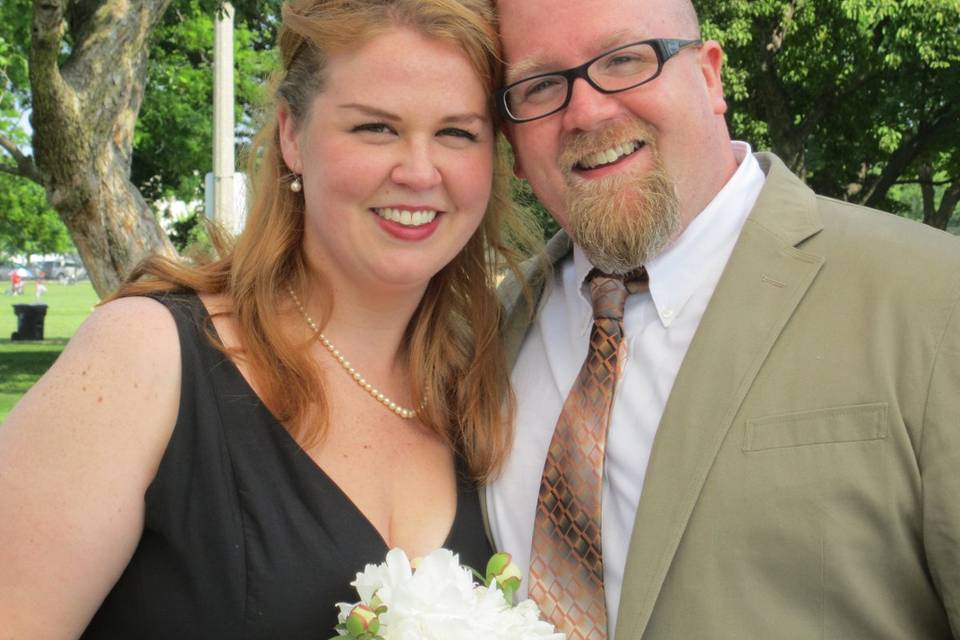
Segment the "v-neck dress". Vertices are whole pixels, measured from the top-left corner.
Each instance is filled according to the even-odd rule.
[[[214,330],[204,307],[195,294],[169,294],[158,298],[176,318],[182,358],[181,398],[177,422],[156,476],[145,495],[145,531],[132,559],[85,632],[82,639],[216,639],[327,640],[335,635],[336,602],[356,602],[357,594],[349,584],[367,563],[382,563],[388,550],[383,538],[349,498],[299,446],[259,400],[233,363],[211,344],[206,333]],[[461,563],[482,570],[493,551],[484,533],[477,488],[461,478],[458,483],[456,516],[444,546],[459,554]]]

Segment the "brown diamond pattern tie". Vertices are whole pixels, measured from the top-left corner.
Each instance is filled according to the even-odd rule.
[[[594,270],[590,282],[594,314],[588,355],[565,401],[548,450],[539,493],[532,547],[529,595],[540,607],[546,617],[570,640],[606,640],[607,620],[604,596],[602,551],[600,527],[603,468],[607,429],[619,365],[619,351],[623,336],[623,311],[627,295],[645,288],[646,274],[643,268],[626,276],[608,276]]]

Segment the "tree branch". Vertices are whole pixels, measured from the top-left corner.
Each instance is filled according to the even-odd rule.
[[[905,136],[900,145],[890,156],[882,172],[864,194],[861,203],[868,206],[877,206],[886,195],[889,190],[917,157],[926,145],[932,141],[939,139],[942,130],[955,126],[957,119],[960,115],[959,110],[952,105],[948,104],[929,121],[920,123],[914,135]]]
[[[83,119],[94,139],[113,138],[116,149],[128,164],[132,158],[133,134],[143,95],[149,36],[172,0],[139,0],[133,3],[126,0],[74,0],[65,11],[65,17],[74,38],[71,54],[62,66],[61,73],[65,82],[76,90]],[[109,60],[118,62],[105,68],[103,62]]]
[[[783,46],[785,37],[794,16],[796,2],[791,2],[784,8],[782,20],[773,25],[768,32],[766,43],[760,36],[755,40],[757,52],[761,60],[760,71],[755,77],[756,93],[763,98],[758,102],[766,107],[759,115],[768,123],[773,151],[779,155],[793,171],[802,177],[805,173],[802,141],[793,130],[789,95],[777,72],[777,56]],[[764,25],[756,25],[760,34],[764,33]]]
[[[922,163],[918,170],[918,176],[923,183],[920,187],[923,211],[923,219],[925,223],[930,224],[935,216],[935,190],[931,183],[934,172],[934,170],[930,163]]]
[[[66,26],[63,16],[64,8],[59,0],[35,0],[32,27],[32,36],[30,56],[30,79],[33,90],[36,94],[36,85],[41,84],[42,94],[46,95],[66,88],[59,73],[58,58],[63,36]]]
[[[50,155],[49,145],[35,143],[39,139],[56,140],[57,156],[68,158],[70,162],[83,162],[89,154],[89,145],[82,134],[80,101],[76,93],[65,81],[60,72],[58,59],[65,29],[64,12],[66,0],[35,0],[32,27],[32,36],[29,65],[33,113],[35,149],[38,165],[47,173],[56,162]]]
[[[859,94],[866,85],[880,77],[883,73],[867,68],[864,72],[848,81],[841,87],[834,85],[828,85],[809,103],[817,107],[802,115],[801,121],[795,128],[799,139],[806,140],[812,133],[821,120],[834,109],[834,105],[845,103],[851,95]]]
[[[17,165],[0,164],[0,171],[31,180],[42,185],[41,175],[34,162],[32,157],[23,154],[15,143],[4,135],[0,133],[0,145],[15,161]]]
[[[896,185],[909,185],[932,186],[934,187],[948,185],[958,180],[958,178],[950,178],[938,181],[934,180],[923,180],[919,179],[903,180],[899,180],[893,183]]]
[[[0,164],[0,172],[12,175],[16,177],[21,177],[19,168],[17,166],[4,164]]]
[[[796,12],[796,0],[793,0],[785,5],[783,9],[783,18],[775,27],[770,36],[766,49],[774,55],[782,49],[785,38]]]
[[[938,209],[938,216],[943,225],[942,228],[946,229],[960,201],[960,181],[952,183],[942,195],[940,205]]]

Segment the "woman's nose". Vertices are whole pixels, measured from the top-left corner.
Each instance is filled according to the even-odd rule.
[[[391,173],[391,178],[397,183],[417,191],[425,191],[438,185],[442,179],[440,172],[433,158],[427,145],[421,144],[413,144],[408,147]]]

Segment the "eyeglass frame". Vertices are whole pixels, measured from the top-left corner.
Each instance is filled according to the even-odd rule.
[[[544,118],[564,110],[569,104],[572,97],[574,83],[577,78],[582,78],[596,91],[608,95],[630,90],[654,80],[660,75],[666,62],[681,51],[689,47],[698,47],[703,45],[703,40],[696,39],[655,38],[628,43],[606,51],[578,66],[564,70],[541,73],[518,80],[496,91],[495,96],[497,110],[507,120],[515,124],[522,124]],[[638,45],[650,45],[655,51],[658,62],[657,70],[652,76],[638,83],[626,87],[610,90],[597,85],[587,72],[588,68],[596,62],[614,53]],[[544,114],[529,118],[517,118],[510,114],[506,99],[509,90],[535,79],[561,75],[566,81],[566,96],[560,106]]]

